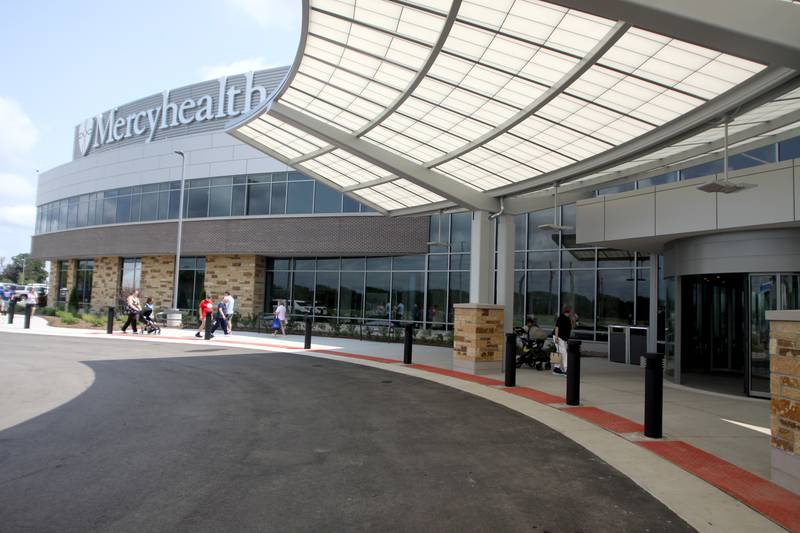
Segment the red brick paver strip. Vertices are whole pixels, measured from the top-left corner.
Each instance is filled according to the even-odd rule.
[[[800,496],[709,453],[682,441],[643,441],[638,444],[718,488],[789,530],[795,532],[800,531]]]
[[[569,407],[561,410],[593,423],[608,430],[618,433],[626,433],[643,432],[643,425],[595,407]]]
[[[504,383],[498,380],[465,373],[421,364],[413,364],[408,367],[448,376],[489,386],[494,385],[503,385]]]
[[[565,403],[565,398],[554,395],[541,391],[525,387],[504,387],[503,390],[509,393],[530,399],[543,404],[561,404]]]

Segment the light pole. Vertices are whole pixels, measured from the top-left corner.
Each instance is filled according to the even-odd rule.
[[[181,255],[182,229],[184,197],[184,184],[186,165],[186,160],[184,152],[175,150],[174,153],[180,156],[182,160],[181,176],[180,181],[180,192],[176,250],[176,255],[174,269],[174,276],[173,297],[172,306],[174,310],[178,310],[177,300],[178,300],[179,265]]]

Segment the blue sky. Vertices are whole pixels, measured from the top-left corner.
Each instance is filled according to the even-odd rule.
[[[71,160],[73,128],[81,119],[143,96],[222,75],[291,64],[296,51],[300,27],[300,0],[227,0],[163,1],[146,0],[111,2],[70,1],[27,2],[0,0],[0,187],[0,258],[29,251],[35,216],[36,169],[43,171]]]

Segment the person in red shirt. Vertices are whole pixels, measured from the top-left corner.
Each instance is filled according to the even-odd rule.
[[[213,313],[214,305],[212,300],[207,296],[199,303],[199,312],[200,324],[197,332],[195,336],[199,338],[201,337],[205,327],[206,320],[211,318]]]

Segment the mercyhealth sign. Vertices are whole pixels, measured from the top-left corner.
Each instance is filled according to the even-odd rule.
[[[216,79],[218,86],[216,103],[211,94],[187,98],[179,102],[170,102],[170,90],[163,91],[161,105],[122,116],[117,116],[119,107],[85,120],[77,128],[77,144],[80,154],[85,156],[91,149],[133,137],[146,136],[143,142],[151,142],[158,130],[164,130],[177,126],[232,117],[249,112],[251,108],[267,98],[268,92],[264,86],[254,84],[254,72],[244,73],[244,87],[233,83],[229,84],[227,75]],[[239,105],[235,104],[239,95]]]

